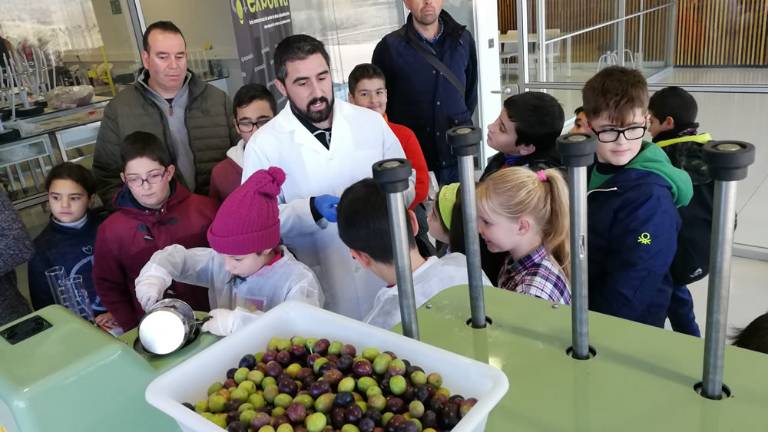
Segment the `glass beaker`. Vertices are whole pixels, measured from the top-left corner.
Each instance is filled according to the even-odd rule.
[[[45,275],[51,292],[52,298],[55,302],[61,304],[58,299],[59,299],[59,294],[60,287],[64,285],[64,281],[67,277],[67,274],[63,266],[55,266],[50,268],[45,271]]]
[[[72,304],[74,308],[70,308],[77,314],[86,319],[92,322],[95,321],[88,294],[84,287],[82,275],[73,275],[65,279],[65,285],[67,285],[72,299]]]

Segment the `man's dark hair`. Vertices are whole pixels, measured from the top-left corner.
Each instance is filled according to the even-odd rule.
[[[535,146],[535,151],[531,156],[535,158],[541,155],[551,155],[555,150],[556,140],[561,134],[565,119],[564,111],[557,99],[547,93],[532,91],[511,96],[504,101],[504,108],[510,121],[514,122],[517,136],[517,145],[527,144]]]
[[[349,76],[348,83],[349,93],[353,95],[359,82],[366,79],[382,79],[386,87],[386,78],[382,70],[376,65],[369,63],[362,63],[354,67]]]
[[[606,112],[609,119],[619,126],[631,118],[635,109],[640,109],[645,112],[648,106],[648,90],[646,80],[639,71],[621,66],[609,66],[599,72],[587,81],[582,90],[583,107],[587,117],[591,122]]]
[[[179,34],[186,43],[184,36],[180,29],[171,21],[156,21],[148,26],[145,31],[142,38],[143,50],[149,53],[149,36],[151,32],[156,30]]]
[[[313,37],[303,34],[298,34],[289,36],[279,42],[275,50],[273,58],[276,78],[284,84],[287,74],[287,63],[291,61],[303,60],[314,54],[321,54],[330,68],[330,58],[322,43]]]
[[[735,336],[733,345],[743,348],[763,353],[768,354],[768,313],[765,313],[754,320]]]
[[[583,106],[579,106],[574,110],[574,114],[577,115],[584,112],[584,110]]]
[[[277,112],[277,104],[274,96],[265,85],[257,83],[250,83],[242,86],[236,93],[233,100],[233,116],[237,119],[237,109],[246,107],[254,101],[263,100],[268,103],[272,111],[273,117]]]
[[[373,179],[368,178],[359,181],[346,189],[340,199],[337,209],[337,220],[339,235],[342,241],[350,248],[367,254],[375,261],[386,264],[394,264],[393,248],[390,235],[386,195]],[[409,244],[410,249],[416,248],[416,244],[409,218],[406,215]],[[401,211],[406,212],[405,207]]]
[[[144,157],[157,162],[164,167],[170,166],[172,162],[169,152],[161,140],[155,135],[151,133],[142,131],[136,131],[126,136],[123,141],[120,154],[121,158],[122,168],[123,172],[128,162],[138,158]]]
[[[649,110],[660,122],[664,122],[667,117],[672,117],[675,123],[675,129],[680,130],[691,128],[697,128],[696,118],[698,111],[697,103],[693,96],[685,90],[679,87],[671,86],[662,89],[654,93],[649,100]]]
[[[86,168],[81,165],[71,162],[64,162],[53,167],[46,177],[45,184],[46,190],[50,189],[52,183],[56,180],[70,180],[81,186],[86,192],[89,197],[93,195],[96,191],[96,182],[92,173]]]

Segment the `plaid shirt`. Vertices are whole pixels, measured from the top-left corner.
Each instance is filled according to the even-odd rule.
[[[561,268],[549,255],[544,247],[540,246],[531,253],[516,261],[512,257],[508,256],[500,272],[498,282],[499,287],[505,289],[562,304],[571,304],[571,298],[567,280]]]

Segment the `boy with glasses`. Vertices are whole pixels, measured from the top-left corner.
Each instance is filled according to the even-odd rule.
[[[206,232],[216,213],[216,203],[207,197],[191,193],[182,183],[173,178],[177,168],[170,162],[170,155],[158,137],[148,132],[135,132],[127,135],[121,146],[122,171],[120,177],[124,184],[114,199],[114,206],[117,210],[100,225],[97,232],[94,250],[93,276],[95,289],[107,309],[125,331],[137,326],[144,312],[136,297],[134,282],[142,268],[156,251],[173,244],[180,244],[187,248],[208,246]],[[189,303],[194,309],[207,311],[209,307],[207,289],[183,284],[173,284],[173,296]]]
[[[227,151],[227,158],[217,164],[212,171],[209,196],[220,203],[235,189],[241,184],[243,160],[245,148],[251,138],[259,128],[263,126],[274,117],[277,110],[276,100],[270,91],[264,85],[255,83],[242,86],[235,95],[233,102],[233,121],[235,127],[242,139]]]
[[[688,204],[692,195],[691,179],[685,171],[675,168],[661,149],[653,143],[642,141],[648,125],[648,90],[644,77],[636,70],[616,66],[604,69],[589,80],[583,90],[584,109],[591,128],[598,140],[595,163],[590,170],[588,206],[589,238],[589,306],[591,310],[659,327],[664,326],[673,289],[670,268],[676,250],[680,219],[677,208]]]

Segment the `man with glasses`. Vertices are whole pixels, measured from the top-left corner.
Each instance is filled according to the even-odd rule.
[[[187,248],[208,247],[206,232],[216,213],[217,205],[210,198],[192,193],[180,182],[174,178],[176,168],[161,140],[153,134],[139,131],[128,135],[120,145],[120,177],[124,184],[116,195],[114,203],[116,210],[99,227],[95,241],[93,274],[94,286],[104,305],[126,332],[137,325],[144,312],[136,297],[134,281],[154,252],[174,244],[179,244]],[[187,302],[196,310],[209,310],[207,289],[175,282],[172,286],[173,296]]]
[[[217,164],[212,170],[209,196],[220,203],[236,188],[241,184],[243,168],[244,152],[252,135],[274,117],[277,111],[277,105],[274,96],[263,84],[246,84],[236,92],[233,103],[234,124],[242,139],[227,151],[227,158]]]
[[[654,144],[642,140],[648,126],[648,92],[645,78],[636,70],[615,66],[602,70],[587,82],[583,90],[584,110],[591,128],[598,140],[596,162],[590,170],[588,206],[589,237],[589,306],[591,310],[663,328],[673,289],[670,268],[676,250],[680,219],[677,208],[688,204],[692,196],[691,179],[685,171],[675,168],[661,149]]]
[[[93,170],[99,186],[97,193],[105,204],[110,205],[113,196],[120,186],[120,146],[125,137],[134,131],[146,131],[158,136],[168,151],[177,170],[177,176],[189,190],[204,194],[208,193],[211,171],[214,165],[225,158],[225,153],[237,140],[230,112],[230,105],[224,92],[200,79],[187,69],[187,49],[185,40],[179,28],[170,21],[158,21],[148,26],[143,36],[143,48],[141,55],[143,66],[139,71],[135,83],[121,91],[105,108],[95,148]]]

